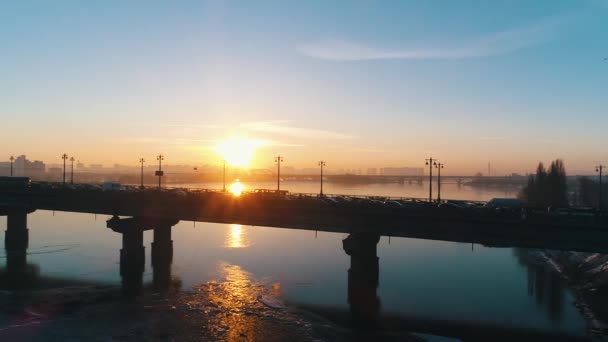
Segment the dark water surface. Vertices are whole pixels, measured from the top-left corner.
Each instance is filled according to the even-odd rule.
[[[367,306],[369,315],[396,320],[412,320],[474,324],[584,336],[588,325],[575,306],[573,296],[557,277],[530,260],[526,250],[506,248],[488,248],[478,245],[400,238],[381,237],[377,245],[377,255],[379,259],[379,278],[376,285],[372,278],[367,284],[353,281],[359,299],[349,300],[348,288],[351,257],[344,252],[342,241],[348,236],[342,234],[262,227],[205,223],[179,222],[173,229],[174,254],[171,272],[174,282],[184,291],[207,281],[221,281],[233,286],[235,293],[239,293],[239,284],[254,280],[266,284],[274,296],[263,299],[270,305],[281,305],[281,301],[333,317],[349,315],[352,306]],[[59,212],[37,211],[28,216],[30,242],[26,262],[37,274],[37,287],[51,286],[55,283],[104,284],[120,284],[119,255],[121,236],[106,227],[107,216]],[[151,230],[144,233],[146,253],[145,285],[153,282],[150,261]],[[6,255],[0,250],[0,271],[6,266]],[[2,218],[0,225],[2,239],[7,222]]]

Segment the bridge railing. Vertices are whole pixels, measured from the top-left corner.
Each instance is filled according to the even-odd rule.
[[[279,193],[273,189],[254,189],[256,190],[243,191],[242,195],[284,196],[290,198],[306,198],[313,199],[327,198],[351,200],[362,200],[391,201],[419,203],[428,202],[428,198],[423,198],[404,196],[369,195],[357,194],[346,194],[324,193],[322,197],[319,193],[293,192],[284,190]],[[208,193],[232,195],[229,191],[224,192],[220,189],[215,188],[193,187],[165,186],[159,189],[157,186],[146,186],[142,188],[138,185],[126,184],[124,189],[119,191],[157,191],[170,192],[203,193]],[[100,184],[64,184],[60,182],[32,182],[30,187],[39,191],[59,189],[69,191],[105,191]],[[456,200],[446,199],[441,202],[447,202],[468,203],[474,205],[482,205],[486,203],[485,201],[464,200]]]

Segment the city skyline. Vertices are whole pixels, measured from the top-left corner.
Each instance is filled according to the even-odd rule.
[[[217,147],[234,138],[258,142],[250,160],[251,168],[272,168],[274,155],[284,155],[287,163],[301,168],[314,166],[320,160],[326,160],[329,168],[369,168],[377,165],[418,167],[431,155],[445,163],[445,175],[484,173],[488,161],[504,174],[533,172],[538,162],[563,158],[569,174],[592,174],[594,166],[607,160],[601,137],[608,120],[604,112],[608,105],[604,84],[608,76],[607,53],[602,33],[608,31],[606,0],[489,3],[428,1],[423,5],[406,2],[377,3],[313,2],[298,5],[272,1],[254,5],[246,2],[222,3],[183,1],[170,6],[158,3],[141,6],[112,1],[96,4],[20,2],[0,4],[0,41],[5,49],[0,66],[4,82],[0,85],[5,134],[0,155],[23,155],[53,163],[65,152],[90,163],[136,165],[139,157],[150,159],[161,152],[170,164],[221,163]]]

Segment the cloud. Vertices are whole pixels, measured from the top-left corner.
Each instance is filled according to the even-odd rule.
[[[305,139],[328,140],[334,140],[353,139],[354,137],[350,135],[337,132],[323,130],[302,128],[290,126],[286,125],[287,121],[263,121],[261,122],[254,122],[241,124],[240,128],[253,132],[269,133],[297,138]]]
[[[415,60],[428,59],[457,59],[486,57],[504,54],[552,40],[556,35],[556,31],[561,22],[556,17],[529,25],[515,28],[486,35],[462,40],[458,43],[450,42],[440,44],[412,47],[413,46],[386,48],[373,46],[365,44],[341,40],[325,40],[314,43],[301,45],[297,47],[298,52],[313,58],[336,61],[349,61],[395,59],[411,59]]]

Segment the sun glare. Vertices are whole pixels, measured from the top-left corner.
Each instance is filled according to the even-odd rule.
[[[261,141],[242,137],[235,137],[220,142],[214,149],[229,165],[237,167],[246,167],[250,165],[255,155],[256,150],[262,145]]]
[[[235,196],[240,196],[244,190],[244,187],[242,183],[237,179],[236,181],[232,183],[229,189],[230,192]]]

